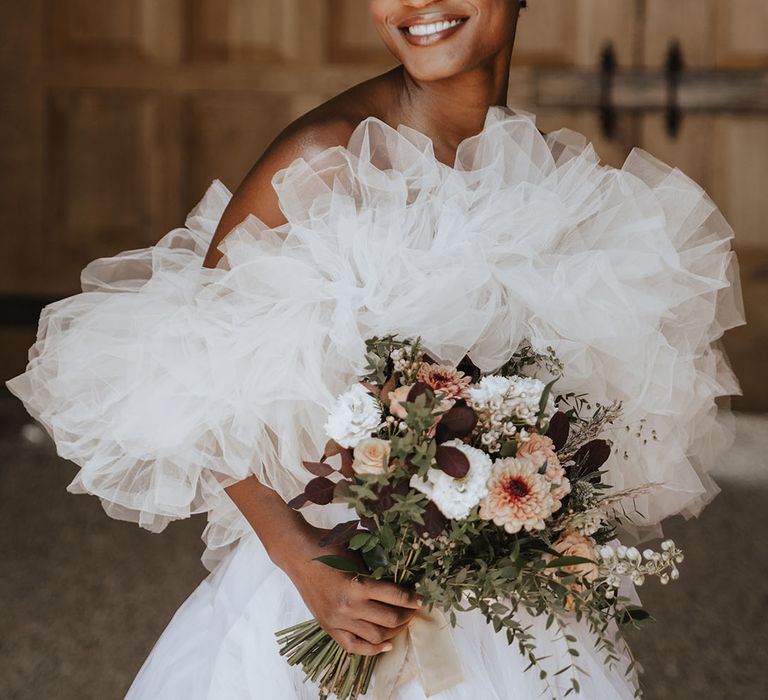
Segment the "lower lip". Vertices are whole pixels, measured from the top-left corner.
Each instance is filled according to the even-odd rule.
[[[466,20],[456,25],[449,27],[442,31],[426,35],[414,35],[407,31],[400,30],[404,37],[411,45],[418,46],[430,46],[451,36],[461,29],[467,22]]]

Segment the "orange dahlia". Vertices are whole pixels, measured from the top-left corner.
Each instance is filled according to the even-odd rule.
[[[437,394],[446,399],[468,398],[467,388],[471,382],[471,378],[464,375],[464,373],[453,368],[439,365],[430,364],[422,362],[417,374],[417,381],[426,384]]]
[[[538,465],[529,459],[509,457],[495,461],[488,483],[488,494],[481,502],[479,514],[481,518],[492,521],[510,533],[516,533],[523,529],[530,531],[545,529],[545,520],[561,505],[552,495],[551,482],[539,472]]]

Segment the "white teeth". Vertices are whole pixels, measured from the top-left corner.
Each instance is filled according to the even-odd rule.
[[[426,36],[438,33],[461,23],[461,20],[445,20],[427,24],[415,24],[408,27],[408,31],[411,35],[418,36]]]

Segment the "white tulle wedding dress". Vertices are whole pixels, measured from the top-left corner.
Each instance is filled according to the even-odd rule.
[[[623,400],[625,426],[617,429],[606,481],[622,488],[653,482],[663,485],[638,502],[650,527],[672,513],[696,513],[717,490],[706,471],[730,436],[714,399],[739,390],[716,340],[743,319],[730,228],[706,193],[686,175],[636,148],[620,169],[604,166],[583,135],[564,129],[542,136],[529,113],[493,107],[480,134],[461,143],[453,168],[436,160],[428,137],[369,117],[357,127],[347,147],[330,148],[308,161],[299,158],[273,179],[288,224],[271,230],[254,218],[242,222],[220,245],[225,256],[214,270],[200,266],[230,193],[216,181],[182,228],[169,233],[154,246],[92,261],[82,272],[83,292],[45,307],[27,371],[7,384],[54,438],[59,454],[82,467],[69,490],[97,495],[110,515],[159,531],[171,520],[207,512],[205,561],[212,572],[176,614],[139,673],[127,697],[133,700],[271,700],[317,698],[317,691],[279,657],[273,632],[308,618],[308,611],[287,577],[274,566],[223,488],[253,473],[287,499],[298,493],[306,477],[300,461],[322,453],[326,410],[364,367],[364,339],[389,332],[421,337],[432,357],[452,364],[468,354],[482,370],[496,369],[525,338],[536,347],[553,346],[567,369],[560,389],[588,393],[595,401]],[[548,690],[515,649],[474,613],[461,615],[453,633],[466,681],[436,696],[440,700],[533,700]],[[582,696],[591,699],[632,698],[636,689],[621,668],[607,669],[588,632],[574,621],[571,630],[579,638]],[[538,620],[531,620],[546,666],[553,672],[566,664],[567,646]],[[414,680],[397,690],[396,700],[422,700],[424,693]],[[568,673],[550,679],[550,695],[561,698],[569,686]],[[641,444],[640,428],[658,438]]]

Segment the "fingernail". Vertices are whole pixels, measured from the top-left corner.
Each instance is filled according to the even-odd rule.
[[[389,643],[388,643],[383,646],[383,650],[384,652],[388,652],[392,650],[393,649],[393,645]]]

